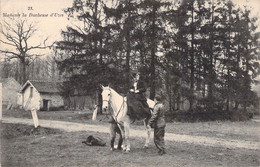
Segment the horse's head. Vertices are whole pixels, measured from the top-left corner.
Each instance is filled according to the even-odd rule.
[[[101,93],[102,97],[102,110],[107,111],[109,106],[111,95],[111,90],[109,86],[101,86],[102,88],[102,95]]]

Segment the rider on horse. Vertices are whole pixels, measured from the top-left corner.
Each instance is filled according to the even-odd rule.
[[[146,90],[144,82],[143,82],[139,72],[135,72],[137,73],[134,73],[134,79],[130,87],[130,90],[127,95],[127,101],[128,109],[127,113],[130,117],[131,118],[135,120],[136,119],[140,119],[146,117],[146,118],[151,116],[151,115],[145,94]]]

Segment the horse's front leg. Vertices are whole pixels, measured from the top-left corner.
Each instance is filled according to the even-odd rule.
[[[147,148],[149,146],[150,142],[151,127],[149,126],[148,125],[148,120],[150,119],[146,119],[142,122],[144,122],[144,126],[146,131],[147,136],[146,134],[145,146],[144,144],[143,148]]]
[[[118,125],[119,128],[121,132],[120,140],[121,138],[121,145],[123,142],[123,149],[122,147],[123,151],[126,151],[127,146],[125,136],[125,127],[123,125],[119,124]]]
[[[122,148],[123,138],[121,132],[119,135],[120,137],[119,138],[117,150],[118,148],[118,150],[122,150]]]
[[[130,143],[129,139],[130,135],[130,123],[126,121],[127,122],[124,122],[125,136],[126,151],[127,152],[131,151],[130,150]]]
[[[110,150],[113,151],[114,149],[114,143],[116,136],[116,127],[117,125],[113,123],[110,123]]]

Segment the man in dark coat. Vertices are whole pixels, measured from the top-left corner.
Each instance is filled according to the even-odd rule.
[[[121,147],[122,145],[123,140],[122,135],[117,123],[111,115],[109,118],[109,121],[108,121],[110,124],[110,142],[111,150],[112,152],[115,148],[114,147],[114,142],[116,137],[116,133],[120,134],[119,135],[119,137],[117,149],[120,150],[123,148]]]
[[[146,100],[145,94],[146,90],[144,82],[140,79],[140,75],[141,74],[137,73],[135,75],[133,84],[131,85],[129,93],[127,95],[127,100],[128,110],[127,114],[133,119],[138,119],[146,118],[151,116],[149,107],[147,103],[147,98]]]
[[[165,120],[165,111],[163,103],[161,101],[161,97],[157,95],[155,98],[155,104],[151,119],[149,121],[148,125],[154,128],[154,142],[156,146],[159,150],[159,155],[161,155],[165,154],[165,144],[164,139],[166,123]]]

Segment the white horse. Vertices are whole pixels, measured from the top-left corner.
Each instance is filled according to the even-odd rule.
[[[119,127],[122,134],[123,140],[123,150],[127,152],[131,151],[130,150],[130,144],[129,140],[130,130],[130,123],[133,122],[127,114],[127,98],[120,95],[114,90],[110,87],[106,86],[107,87],[101,86],[103,90],[102,93],[103,106],[102,107],[103,110],[108,110],[109,105],[110,105],[113,111],[112,115],[114,119],[117,123]],[[146,134],[147,134],[145,143],[144,148],[146,148],[149,146],[150,140],[151,127],[147,126],[147,125],[149,118],[143,118],[144,124],[146,130]],[[155,102],[147,98],[147,102],[150,108],[154,108]]]

